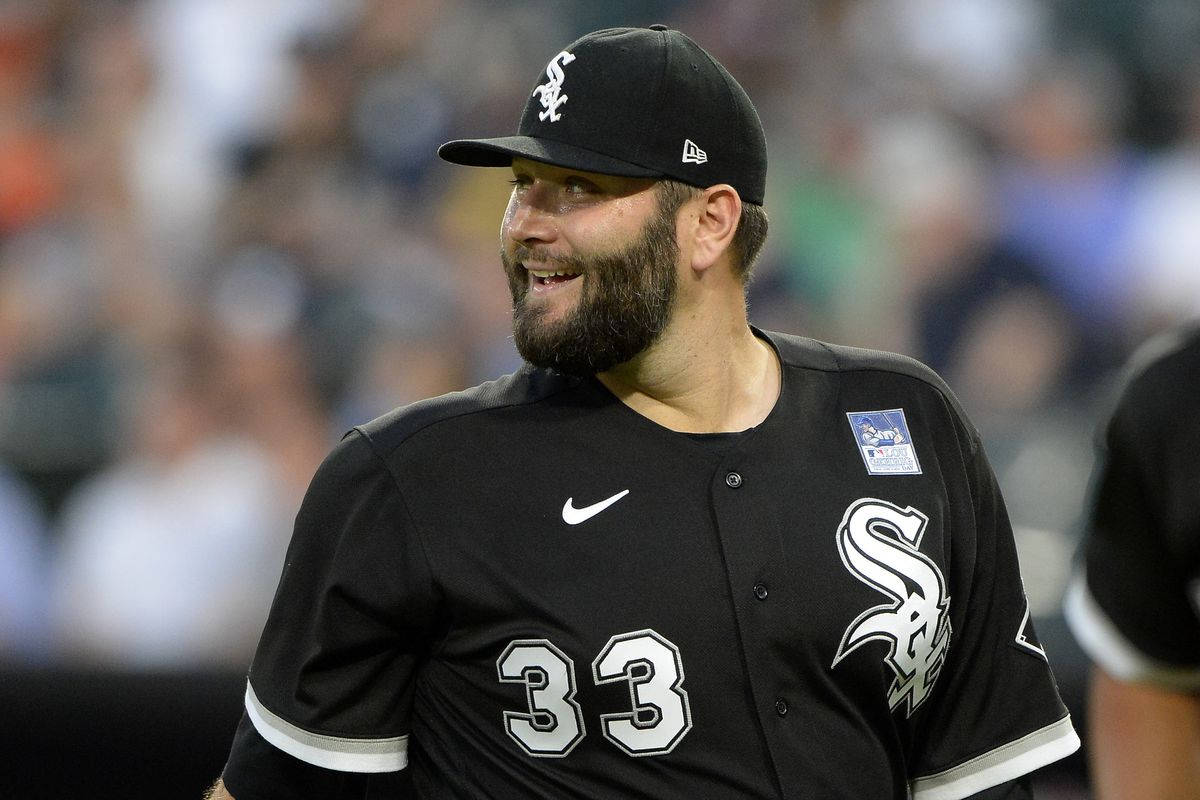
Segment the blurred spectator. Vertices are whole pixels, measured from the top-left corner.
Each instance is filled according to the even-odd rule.
[[[41,217],[59,202],[62,186],[45,108],[37,102],[46,88],[52,56],[52,37],[53,16],[47,8],[31,3],[7,3],[0,10],[0,237],[13,232]]]
[[[119,459],[81,485],[68,499],[61,517],[54,589],[54,612],[60,647],[73,657],[118,666],[148,667],[183,666],[196,663],[242,665],[252,649],[276,582],[299,493],[327,444],[326,432],[295,391],[305,383],[286,368],[290,362],[284,350],[244,341],[234,346],[207,336],[191,335],[150,355],[144,362],[145,374],[128,388],[126,446]]]
[[[848,35],[865,73],[872,80],[891,85],[893,94],[923,100],[931,97],[948,111],[969,119],[989,115],[996,106],[1004,104],[1027,82],[1031,68],[1047,52],[1049,34],[1047,6],[1032,0],[868,0],[848,4]]]
[[[1200,316],[1200,161],[1200,67],[1190,78],[1183,92],[1182,136],[1173,146],[1156,155],[1148,170],[1134,215],[1128,260],[1136,276],[1137,287],[1131,296],[1145,330],[1163,329]]]
[[[992,198],[987,193],[990,164],[981,149],[959,131],[935,118],[909,115],[878,126],[869,167],[879,180],[877,204],[885,221],[893,262],[877,279],[885,286],[897,281],[901,289],[889,292],[895,302],[911,304],[911,310],[899,317],[911,319],[915,327],[908,348],[945,375],[961,398],[983,419],[991,414],[1032,409],[1063,389],[1080,334],[1076,320],[1059,301],[1036,263],[1011,250],[998,235]]]
[[[807,163],[797,164],[794,180],[778,189],[778,200],[771,212],[773,243],[784,247],[782,276],[793,296],[794,305],[806,309],[802,330],[809,336],[838,337],[821,333],[837,325],[840,319],[859,316],[849,311],[887,264],[884,236],[870,196],[871,184],[862,180],[866,132],[862,122],[842,116],[829,119],[822,130],[807,132],[812,138]],[[875,333],[859,329],[849,341],[861,342]]]
[[[1041,270],[1056,296],[1084,326],[1092,345],[1088,361],[1093,379],[1114,366],[1113,354],[1122,354],[1131,342],[1123,340],[1132,316],[1129,298],[1136,279],[1125,258],[1143,160],[1137,150],[1119,139],[1126,101],[1118,72],[1101,54],[1092,52],[1051,60],[1017,98],[999,126],[1002,145],[1008,150],[996,184],[1001,225],[1000,234],[1005,243]]]
[[[298,41],[336,34],[349,22],[354,0],[155,0],[138,4],[137,31],[153,76],[129,142],[133,145],[130,179],[142,212],[141,222],[158,255],[175,270],[187,270],[202,261],[205,244],[214,236],[213,219],[234,179],[234,158],[243,148],[274,140],[289,110],[300,101],[300,65],[291,53]]]
[[[0,332],[6,333],[0,364],[0,389],[7,402],[0,406],[0,451],[44,496],[52,513],[73,482],[111,457],[118,341],[143,337],[151,340],[170,304],[144,250],[136,207],[130,203],[125,167],[130,149],[128,120],[140,102],[144,77],[137,36],[125,12],[92,17],[79,10],[80,28],[71,28],[73,17],[64,5],[47,5],[32,18],[42,25],[39,43],[48,50],[38,61],[39,79],[22,82],[16,107],[39,118],[56,162],[51,172],[61,184],[54,203],[46,204],[0,241]],[[74,79],[65,87],[52,80],[57,68],[75,68]]]

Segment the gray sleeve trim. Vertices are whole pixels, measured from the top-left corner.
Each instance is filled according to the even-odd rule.
[[[315,766],[345,772],[368,773],[396,772],[407,767],[407,754],[408,736],[373,739],[360,739],[331,736],[309,732],[283,719],[262,705],[248,682],[245,698],[245,707],[249,718],[260,735],[271,744],[292,756]]]
[[[959,800],[1005,782],[1010,781],[1073,753],[1080,745],[1080,740],[1073,728],[1069,714],[1056,722],[952,768],[936,774],[917,778],[911,784],[913,800]]]

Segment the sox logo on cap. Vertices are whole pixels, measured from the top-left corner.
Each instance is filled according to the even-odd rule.
[[[539,85],[534,89],[533,94],[538,95],[541,105],[545,110],[539,113],[539,119],[543,121],[557,122],[561,117],[558,108],[568,100],[568,96],[560,93],[565,76],[562,67],[575,60],[575,56],[565,51],[561,51],[547,64],[546,73],[549,80],[545,83]]]

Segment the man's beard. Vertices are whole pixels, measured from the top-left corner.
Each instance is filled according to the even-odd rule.
[[[661,209],[648,220],[638,238],[624,250],[609,254],[547,258],[527,247],[518,244],[511,257],[502,250],[501,254],[513,299],[515,344],[522,357],[533,365],[573,375],[586,376],[605,371],[634,358],[656,340],[668,323],[677,292],[676,264],[679,252],[676,236],[674,214],[665,214]],[[530,290],[526,270],[518,264],[529,257],[548,266],[564,266],[580,274],[573,280],[583,281],[577,306],[560,320],[545,321],[548,305],[527,302]]]

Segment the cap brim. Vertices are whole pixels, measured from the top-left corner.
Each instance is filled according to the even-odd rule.
[[[632,177],[660,177],[662,172],[554,140],[518,135],[498,138],[453,140],[442,145],[437,152],[442,159],[454,163],[468,166],[505,167],[510,165],[513,158],[517,157],[561,167],[602,174]]]

